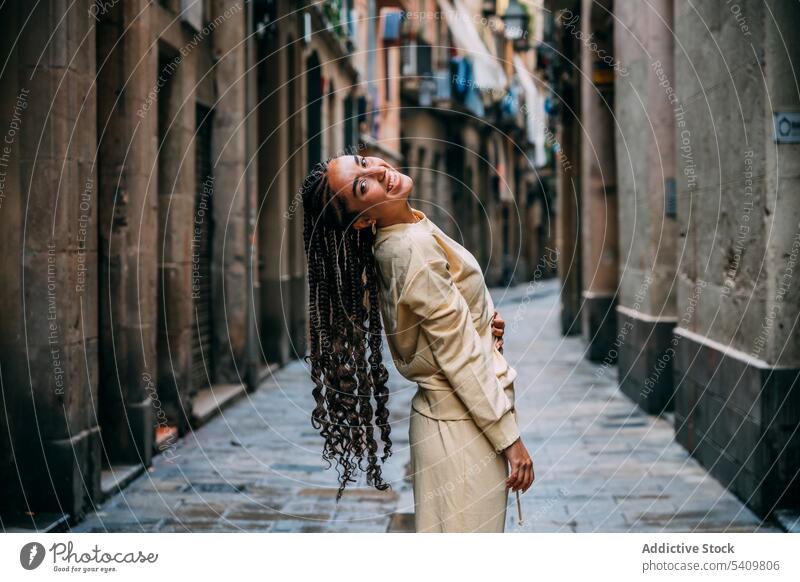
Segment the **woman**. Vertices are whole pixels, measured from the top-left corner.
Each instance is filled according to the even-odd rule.
[[[316,405],[311,421],[325,439],[323,458],[336,463],[340,484],[337,501],[359,467],[366,472],[367,483],[381,490],[388,488],[381,475],[381,466],[391,454],[386,382],[389,377],[381,359],[381,318],[384,324],[391,354],[400,374],[419,385],[412,402],[409,433],[413,479],[416,532],[504,532],[508,488],[525,492],[534,480],[533,463],[520,437],[514,406],[513,381],[517,374],[502,357],[502,321],[495,317],[492,301],[475,258],[407,202],[414,182],[380,158],[348,154],[319,163],[305,179],[301,189],[304,212],[304,234],[310,291],[310,364]],[[379,463],[375,427],[379,430],[384,449]]]

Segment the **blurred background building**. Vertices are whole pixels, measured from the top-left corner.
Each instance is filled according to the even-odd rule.
[[[479,256],[490,284],[507,284],[555,274],[555,262],[542,260],[554,247],[555,154],[550,125],[546,53],[537,49],[553,22],[541,5],[517,2],[346,0],[290,2],[286,0],[78,0],[71,4],[13,1],[0,5],[2,70],[0,127],[5,133],[0,168],[1,289],[0,379],[2,383],[0,516],[4,527],[60,528],[123,487],[151,464],[154,455],[172,455],[175,442],[258,384],[275,368],[306,354],[306,289],[299,184],[315,162],[344,152],[380,156],[415,178],[414,204]]]

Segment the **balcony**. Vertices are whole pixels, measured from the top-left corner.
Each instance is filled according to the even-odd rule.
[[[333,34],[341,43],[347,43],[351,31],[349,29],[350,20],[345,3],[341,0],[326,0],[319,5],[320,13],[324,28]]]
[[[312,4],[309,8],[310,19],[307,25],[311,24],[307,34],[317,33],[320,40],[330,47],[343,67],[353,79],[358,79],[358,73],[353,66],[351,55],[353,48],[352,40],[350,36],[352,23],[342,0],[325,0],[325,2]]]

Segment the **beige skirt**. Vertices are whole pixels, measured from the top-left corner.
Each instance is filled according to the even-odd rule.
[[[438,420],[423,415],[411,408],[409,432],[415,513],[415,528],[417,532],[504,532],[508,497],[505,482],[508,476],[508,465],[503,455],[495,452],[487,439],[472,420]]]

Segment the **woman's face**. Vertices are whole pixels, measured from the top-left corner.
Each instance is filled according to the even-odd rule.
[[[413,187],[413,182],[410,177],[395,170],[390,164],[378,157],[367,157],[359,155],[344,155],[331,160],[328,168],[328,181],[335,194],[342,197],[349,211],[360,214],[352,226],[356,228],[363,228],[369,225],[377,218],[390,216],[404,205]]]

